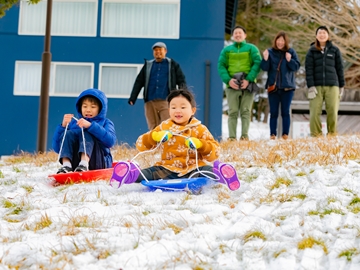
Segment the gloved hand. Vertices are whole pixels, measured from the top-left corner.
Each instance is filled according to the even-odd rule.
[[[164,131],[157,131],[159,132],[153,131],[152,134],[152,139],[157,142],[161,142],[163,143],[167,141],[173,136],[171,132],[167,130],[162,130]]]
[[[339,94],[340,100],[344,94],[344,87],[341,87],[339,90]]]
[[[309,88],[308,91],[308,99],[314,99],[316,96],[318,92],[317,91],[316,87],[314,86],[313,86]]]
[[[189,146],[189,148],[194,150],[202,147],[203,144],[202,143],[200,140],[194,137],[190,137],[185,140],[185,143],[188,148]]]

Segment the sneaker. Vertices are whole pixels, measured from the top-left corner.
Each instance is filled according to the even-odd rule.
[[[227,185],[229,189],[233,191],[239,189],[240,187],[240,182],[237,176],[236,170],[235,169],[232,165],[225,163],[220,163],[218,160],[214,162],[213,172],[219,177],[219,182]]]
[[[83,165],[79,165],[75,170],[75,172],[84,172],[88,171],[88,168],[87,167]]]
[[[276,135],[271,135],[270,138],[270,140],[276,140]]]
[[[286,140],[288,139],[288,135],[287,134],[283,134],[282,137],[285,141]]]
[[[128,162],[120,161],[114,167],[113,173],[110,179],[110,186],[114,187],[114,182],[118,185],[116,186],[115,184],[115,187],[119,188],[123,183],[125,184],[129,184],[134,183],[137,179],[140,173],[140,168],[136,164],[132,162]]]
[[[57,172],[57,174],[65,173],[72,172],[72,168],[67,166],[62,166]]]

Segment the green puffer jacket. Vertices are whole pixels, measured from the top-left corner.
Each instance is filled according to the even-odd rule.
[[[250,82],[255,82],[258,75],[260,71],[260,64],[262,59],[260,53],[258,49],[255,45],[248,43],[244,40],[243,42],[239,43],[234,43],[226,47],[221,51],[218,62],[218,71],[221,78],[224,83],[228,85],[229,82],[235,73],[241,72],[245,72],[247,75],[246,79]]]

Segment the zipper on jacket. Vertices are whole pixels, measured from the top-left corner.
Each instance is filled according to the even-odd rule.
[[[321,85],[325,86],[325,74],[326,76],[325,71],[326,66],[325,68],[326,60],[327,50],[327,46],[325,46],[323,56],[323,84]]]

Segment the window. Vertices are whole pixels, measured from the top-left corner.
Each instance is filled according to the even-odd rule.
[[[97,14],[98,0],[81,0],[71,1],[53,0],[52,11],[51,36],[96,36],[97,20]],[[26,1],[22,0],[20,4],[19,27],[18,31],[20,35],[45,35],[47,5],[47,1],[42,1],[37,4],[29,5]]]
[[[143,38],[170,38],[175,39],[179,38],[180,6],[180,0],[103,0],[101,30],[101,36],[108,37],[120,37]]]
[[[93,87],[94,75],[94,63],[79,63],[57,62],[52,62],[51,65],[50,76],[49,95],[54,96],[78,96],[81,91]],[[39,96],[41,91],[41,84],[42,62],[16,61],[15,67],[14,90],[14,95]]]
[[[143,65],[129,64],[100,64],[99,83],[99,88],[109,97],[118,97],[129,98],[131,92],[136,78],[141,69]],[[142,97],[139,93],[139,98]]]

